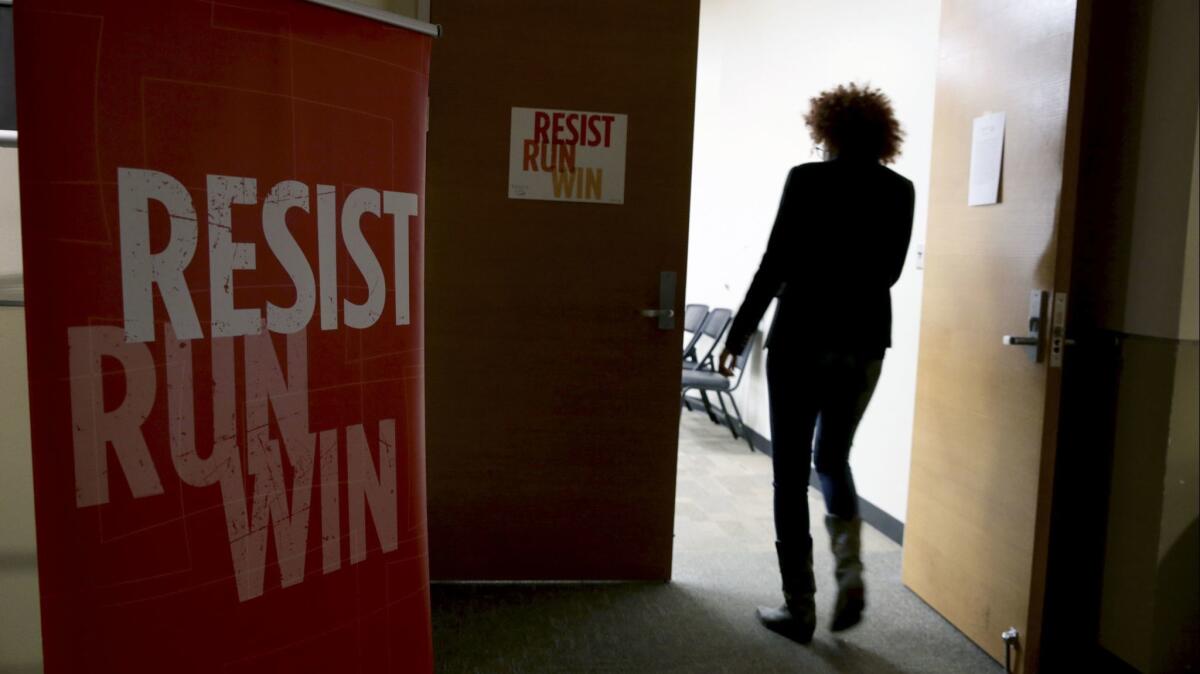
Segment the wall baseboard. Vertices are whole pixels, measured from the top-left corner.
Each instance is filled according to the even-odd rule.
[[[870,525],[898,544],[903,546],[904,523],[860,496],[859,501],[859,512],[863,521]],[[754,429],[747,426],[745,430],[755,448],[768,456],[772,456],[772,446],[771,441],[763,436]],[[689,396],[685,400],[693,406],[693,411],[704,412],[704,404],[701,399]],[[820,486],[817,474],[814,469],[810,474],[810,485],[820,490]],[[712,409],[719,422],[729,425],[720,409]],[[685,407],[682,411],[686,413],[688,411]]]

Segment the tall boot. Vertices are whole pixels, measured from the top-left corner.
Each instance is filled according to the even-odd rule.
[[[832,550],[835,561],[835,577],[837,584],[837,593],[830,630],[834,632],[849,629],[859,623],[865,606],[865,588],[863,580],[863,566],[860,555],[861,543],[861,518],[845,519],[827,513],[825,520],[826,527],[830,537]]]
[[[811,643],[816,626],[815,581],[813,570],[811,537],[806,546],[795,546],[776,541],[776,546],[782,580],[782,586],[785,602],[780,608],[758,607],[757,614],[759,621],[767,628],[802,644]]]

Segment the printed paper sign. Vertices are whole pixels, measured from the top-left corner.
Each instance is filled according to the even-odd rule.
[[[969,206],[989,205],[998,203],[1002,168],[1005,127],[1005,113],[1001,112],[983,115],[974,119],[973,125],[968,202]]]
[[[298,0],[242,0],[237,3],[47,1],[16,3],[16,59],[21,151],[19,156],[34,479],[45,671],[107,673],[432,672],[424,490],[422,249],[425,136],[430,37]]]
[[[509,198],[613,204],[622,204],[624,200],[625,158],[627,126],[627,116],[622,114],[513,107],[511,122]]]

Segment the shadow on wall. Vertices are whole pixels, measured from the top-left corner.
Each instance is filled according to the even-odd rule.
[[[1194,519],[1160,560],[1157,571],[1159,600],[1156,604],[1155,617],[1155,652],[1161,660],[1155,664],[1154,671],[1165,672],[1196,672],[1200,661],[1200,574],[1196,573],[1200,565],[1200,521]]]

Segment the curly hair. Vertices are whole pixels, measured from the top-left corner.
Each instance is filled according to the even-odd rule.
[[[851,83],[825,91],[810,100],[810,110],[804,118],[814,141],[835,154],[873,157],[886,164],[893,162],[899,154],[904,134],[896,118],[889,98],[881,91],[868,86]]]

